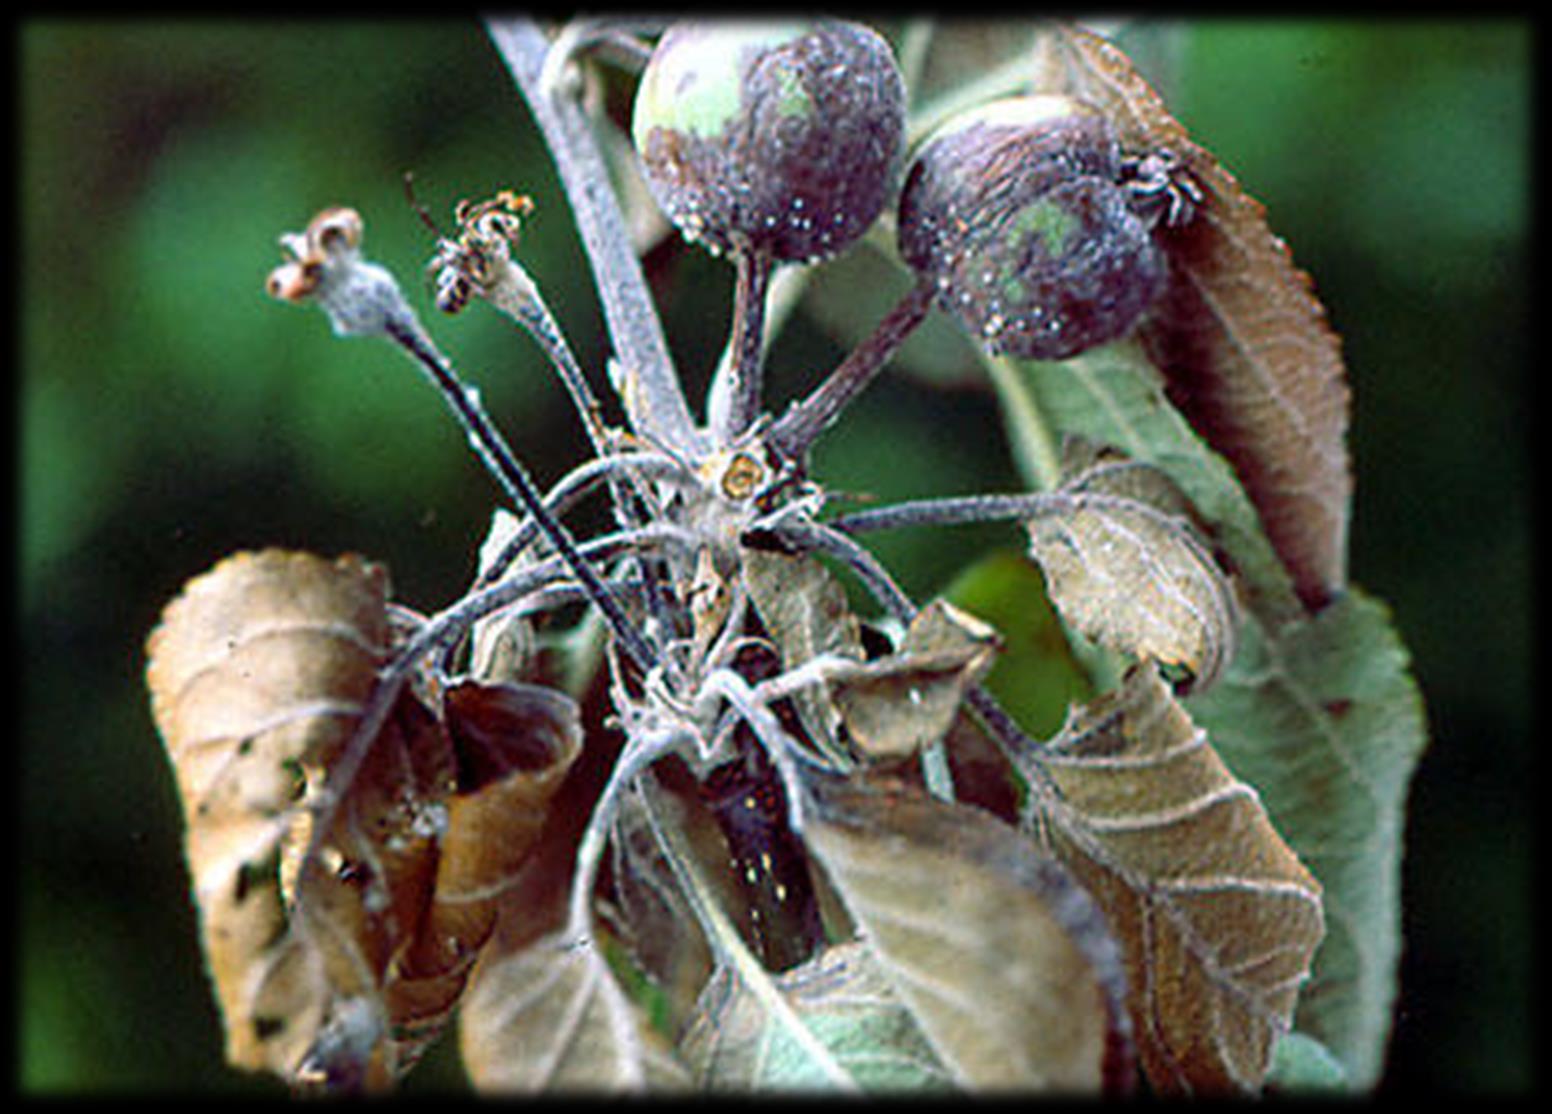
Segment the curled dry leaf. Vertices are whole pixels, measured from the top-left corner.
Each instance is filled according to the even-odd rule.
[[[1339,342],[1306,274],[1297,268],[1285,243],[1270,231],[1263,208],[1211,154],[1193,142],[1121,51],[1097,35],[1074,27],[1057,25],[1041,37],[1033,56],[1033,82],[1041,92],[1064,92],[1096,106],[1114,122],[1124,147],[1137,153],[1166,149],[1175,155],[1206,196],[1192,221],[1162,233],[1172,267],[1168,290],[1140,331],[1144,344],[1166,377],[1170,398],[1205,439],[1231,462],[1306,606],[1316,610],[1344,587],[1352,479],[1346,443],[1350,398]]]
[[[894,653],[866,662],[858,622],[839,583],[814,559],[746,549],[743,567],[744,580],[763,625],[789,668],[816,661],[825,684],[800,689],[792,697],[811,738],[834,741],[843,725],[855,750],[868,758],[884,760],[910,756],[941,739],[950,727],[965,693],[986,675],[1001,643],[996,632],[980,620],[942,599],[925,605],[910,625]]]
[[[284,840],[281,878],[290,934],[276,951],[313,969],[312,998],[323,1005],[326,1024],[292,1074],[293,1081],[330,1090],[383,1090],[413,1065],[445,1019],[445,1014],[420,1023],[384,993],[396,956],[415,936],[435,886],[438,844],[447,824],[445,799],[453,784],[453,767],[446,740],[436,720],[412,693],[401,692],[387,721],[372,743],[369,758],[350,782],[323,838],[313,840],[312,811],[298,810]],[[255,1011],[256,1026],[284,1034],[296,1028],[296,1014],[271,1001]],[[254,966],[261,969],[271,957],[254,956]],[[295,885],[286,885],[294,865]]]
[[[549,806],[580,751],[582,736],[578,706],[567,696],[538,686],[464,681],[449,687],[444,694],[445,720],[456,764],[457,790],[447,799],[445,831],[439,844],[434,889],[412,943],[396,957],[386,988],[389,1012],[402,1041],[414,1038],[424,1045],[440,1030],[462,991],[478,952],[494,926],[499,898],[528,857],[548,818]]]
[[[957,1086],[981,1090],[1029,1089],[1086,1093],[1129,1087],[1132,1068],[1120,957],[1096,907],[1060,865],[1042,855],[1029,838],[978,809],[933,800],[910,788],[887,793],[856,782],[814,778],[815,802],[803,832],[886,976]]]
[[[460,685],[448,694],[450,733],[408,688],[401,690],[352,780],[327,788],[341,796],[332,810],[318,807],[336,761],[356,731],[390,643],[386,572],[351,556],[332,562],[313,555],[274,550],[236,555],[187,585],[150,639],[148,675],[154,714],[179,782],[205,950],[227,1028],[228,1058],[235,1066],[273,1072],[295,1083],[350,1089],[384,1087],[408,1069],[446,1020],[492,923],[494,897],[529,848],[581,739],[575,706],[560,694],[508,685]],[[329,830],[315,832],[315,816],[328,816]]]
[[[991,667],[1000,643],[995,630],[975,617],[941,599],[924,606],[907,629],[896,652],[874,662],[840,664],[831,674],[832,695],[853,747],[869,759],[884,760],[909,757],[942,739],[951,727],[966,693],[980,681]]]
[[[933,1090],[953,1085],[910,1012],[897,995],[871,949],[856,941],[825,948],[805,963],[774,979],[796,1022],[804,1026],[832,1060],[835,1071],[856,1082],[864,1092]],[[720,967],[702,992],[695,1020],[679,1043],[679,1054],[694,1075],[698,1091],[723,1092],[819,1091],[832,1089],[832,1078],[815,1066],[813,1053],[790,1034],[760,999],[726,967]]]
[[[351,736],[387,645],[386,572],[351,556],[330,562],[308,554],[271,551],[235,554],[189,584],[167,609],[148,643],[148,675],[153,714],[175,771],[186,822],[186,848],[201,916],[204,949],[226,1024],[228,1059],[237,1066],[290,1074],[323,1023],[326,1008],[318,963],[287,936],[287,897],[281,893],[281,842],[293,831],[303,795]]]
[[[1125,954],[1131,1010],[1143,1065],[1152,1086],[1162,1092],[1226,1092],[1259,1090],[1278,1039],[1289,1030],[1298,995],[1324,931],[1321,887],[1273,828],[1254,789],[1235,779],[1148,661],[1131,669],[1122,686],[1075,710],[1064,730],[1040,756],[1042,780],[1054,789],[1042,799],[1040,817],[1055,849],[1104,910]]]
[[[1127,654],[1189,669],[1194,689],[1207,689],[1233,657],[1239,617],[1230,584],[1193,526],[1188,503],[1162,472],[1114,453],[1070,443],[1064,480],[1027,522],[1031,554],[1045,572],[1049,595],[1065,621],[1089,638]]]

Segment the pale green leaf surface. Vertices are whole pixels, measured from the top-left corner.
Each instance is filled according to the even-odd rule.
[[[1280,1092],[1340,1091],[1347,1086],[1346,1074],[1340,1062],[1318,1041],[1301,1032],[1290,1032],[1284,1036],[1275,1049],[1272,1066],[1267,1078],[1267,1088]]]
[[[852,941],[825,949],[808,962],[777,977],[775,982],[795,1013],[852,1079],[868,1092],[937,1090],[953,1084],[908,1010],[898,998],[867,947]],[[827,1091],[834,1088],[808,1052],[765,1007],[762,1001],[725,967],[718,970],[702,994],[696,1020],[680,1043],[680,1056],[691,1069],[700,1088],[714,1092]]]
[[[1220,753],[1237,774],[1257,786],[1280,831],[1324,885],[1328,931],[1296,1014],[1297,1027],[1322,1041],[1343,1063],[1353,1088],[1368,1089],[1378,1080],[1391,1027],[1401,941],[1400,870],[1407,789],[1427,735],[1422,699],[1409,670],[1409,655],[1393,628],[1387,608],[1354,588],[1310,620],[1288,624],[1273,637],[1254,619],[1244,623],[1239,658],[1213,691],[1188,700],[1192,715],[1212,736]]]

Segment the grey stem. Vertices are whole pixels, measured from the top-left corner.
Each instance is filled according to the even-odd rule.
[[[1049,493],[1023,493],[1003,495],[993,494],[914,500],[840,516],[825,523],[831,528],[848,534],[917,526],[940,526],[992,522],[1013,519],[1025,520],[1070,502],[1065,496]]]
[[[560,327],[534,282],[514,263],[514,268],[523,288],[523,297],[513,308],[515,317],[544,352],[554,367],[578,412],[595,453],[602,455],[608,450],[608,439],[602,416],[602,408]]]
[[[466,387],[415,321],[391,320],[386,331],[425,371],[469,436],[470,443],[510,498],[538,522],[540,530],[595,602],[630,660],[646,673],[657,664],[657,653],[623,610],[613,591],[606,585],[590,562],[579,553],[568,529],[547,510],[537,488],[478,399],[477,393]]]
[[[790,515],[770,525],[770,530],[794,549],[824,554],[841,561],[857,575],[866,589],[896,621],[908,625],[919,609],[872,553],[847,535],[826,524],[819,524],[795,515]],[[992,738],[1015,768],[1032,780],[1044,783],[1045,775],[1038,758],[1041,747],[1021,728],[984,687],[976,686],[967,693],[966,700],[981,717]]]
[[[338,760],[331,766],[323,792],[314,804],[315,816],[304,860],[315,859],[328,833],[332,830],[338,811],[418,660],[457,639],[478,619],[565,575],[569,565],[558,556],[525,568],[506,581],[469,596],[429,619],[381,670],[354,729]],[[588,557],[598,558],[623,548],[674,541],[660,530],[651,528],[636,532],[593,539],[579,547]]]
[[[925,318],[932,305],[933,285],[923,279],[917,282],[879,323],[871,334],[812,393],[785,412],[770,429],[766,441],[778,455],[790,461],[800,462],[811,445],[837,418],[844,408],[870,384],[908,337]]]
[[[488,20],[487,31],[530,108],[547,145],[568,198],[595,279],[609,332],[618,356],[640,389],[643,420],[651,427],[637,432],[690,456],[700,441],[675,371],[659,319],[616,198],[607,167],[584,114],[574,102],[548,93],[541,79],[551,42],[531,19],[505,18]]]
[[[557,517],[563,516],[583,497],[598,485],[614,478],[617,474],[629,471],[669,478],[682,472],[682,464],[670,457],[654,453],[626,453],[595,458],[579,466],[560,480],[544,497],[545,507]],[[513,562],[531,545],[540,530],[537,521],[530,517],[522,519],[513,535],[496,558],[477,576],[470,591],[477,591],[500,580]]]
[[[733,256],[737,270],[734,310],[725,382],[720,376],[713,387],[708,417],[714,441],[720,445],[730,445],[751,426],[761,409],[764,327],[773,261],[763,251],[741,250]]]

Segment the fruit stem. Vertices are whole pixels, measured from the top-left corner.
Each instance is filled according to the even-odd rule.
[[[766,442],[777,455],[791,461],[800,461],[813,443],[836,420],[839,415],[873,380],[909,336],[922,322],[931,308],[934,290],[930,280],[918,281],[885,316],[866,339],[810,394],[787,410],[773,425]]]
[[[515,260],[507,260],[502,272],[502,281],[495,284],[487,297],[490,302],[517,322],[539,346],[558,374],[580,417],[596,454],[603,455],[608,451],[608,435],[603,422],[601,403],[592,390],[560,327],[531,277]]]
[[[830,520],[826,525],[846,534],[920,526],[943,526],[1029,519],[1067,503],[1066,497],[1048,492],[997,495],[992,494],[913,500],[856,512]]]
[[[714,443],[728,446],[748,429],[760,412],[763,372],[764,327],[773,261],[767,252],[751,249],[735,252],[736,278],[732,324],[726,360],[711,388],[708,415]]]

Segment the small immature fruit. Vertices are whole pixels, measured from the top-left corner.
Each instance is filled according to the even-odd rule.
[[[664,33],[643,75],[634,107],[633,134],[653,195],[687,239],[702,241],[712,252],[761,250],[777,260],[811,260],[830,256],[853,242],[877,218],[890,196],[903,147],[905,87],[889,45],[873,31],[853,23],[824,19],[811,22],[684,22]]]
[[[1151,236],[1152,221],[1135,206],[1131,191],[1122,184],[1125,164],[1112,124],[1095,110],[1066,96],[1043,95],[1008,98],[958,114],[927,139],[908,170],[899,210],[899,247],[908,264],[935,283],[939,305],[960,319],[992,352],[1033,359],[1063,359],[1127,334],[1161,293],[1166,273],[1165,258]]]

